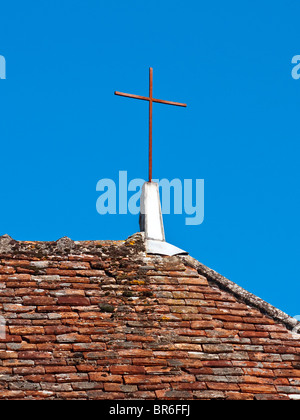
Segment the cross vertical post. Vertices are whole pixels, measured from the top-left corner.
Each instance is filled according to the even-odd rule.
[[[149,70],[149,182],[153,181],[152,180],[152,122],[153,94],[153,70],[151,67]]]
[[[152,183],[152,120],[152,116],[153,102],[170,105],[184,107],[188,106],[186,104],[175,102],[162,100],[153,98],[153,68],[149,67],[149,97],[141,96],[115,91],[115,95],[141,100],[145,100],[149,102],[149,182]]]

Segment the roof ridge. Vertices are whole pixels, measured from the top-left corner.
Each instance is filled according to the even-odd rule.
[[[101,253],[101,247],[112,245],[120,246],[127,243],[123,240],[73,240],[66,236],[62,237],[57,240],[49,240],[45,241],[37,240],[32,241],[16,240],[6,234],[0,237],[0,255],[4,255],[14,253],[16,256],[22,254],[27,255],[46,256],[50,254],[58,254],[75,253],[79,251],[84,252]],[[141,236],[133,235],[126,240],[130,241],[132,237],[137,243]]]
[[[217,284],[221,288],[229,292],[247,304],[259,309],[262,313],[267,314],[275,320],[281,322],[288,329],[295,333],[300,333],[300,321],[299,321],[272,305],[223,276],[212,269],[206,266],[191,256],[179,256],[187,265],[196,269],[200,275],[204,275],[208,280]]]

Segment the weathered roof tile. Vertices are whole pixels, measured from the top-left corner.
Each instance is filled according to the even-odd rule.
[[[5,328],[5,337],[0,338],[0,399],[194,399],[259,399],[298,399],[300,394],[300,344],[297,321],[236,285],[189,256],[166,257],[146,254],[143,234],[136,234],[124,241],[73,241],[67,237],[54,242],[18,242],[6,235],[0,238],[0,318]]]

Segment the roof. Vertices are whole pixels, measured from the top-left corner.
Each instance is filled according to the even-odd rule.
[[[0,399],[84,399],[88,400],[151,399],[225,399],[229,400],[280,399],[300,399],[299,322],[251,294],[189,256],[170,256],[148,255],[145,250],[143,233],[138,233],[123,241],[84,241],[78,242],[63,238],[55,242],[18,242],[5,235],[0,238],[0,319],[5,323],[6,333],[0,340]]]

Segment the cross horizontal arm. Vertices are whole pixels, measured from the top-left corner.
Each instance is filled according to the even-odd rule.
[[[150,101],[150,98],[148,97],[137,95],[124,93],[122,92],[114,91],[115,95],[131,98],[136,99]],[[176,102],[168,101],[152,98],[152,101],[156,103],[159,103],[171,105],[185,107],[187,107],[187,104],[180,103]]]
[[[114,91],[115,95],[127,97],[135,99],[145,100],[149,101],[151,99],[148,97],[146,97],[138,95],[129,94],[121,92]]]
[[[153,102],[165,104],[172,105],[176,106],[187,107],[187,104],[170,101],[167,101],[158,99],[154,99],[153,97]]]

